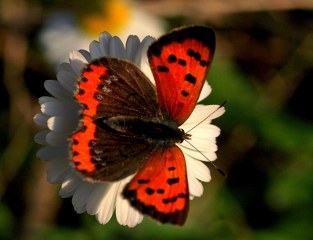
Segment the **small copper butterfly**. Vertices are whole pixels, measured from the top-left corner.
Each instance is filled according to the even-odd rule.
[[[115,181],[120,180],[130,175],[135,174],[133,178],[125,187],[122,193],[132,206],[141,212],[163,223],[169,223],[183,225],[187,217],[189,205],[189,194],[185,159],[182,151],[176,144],[192,137],[179,127],[191,114],[197,102],[213,57],[215,46],[215,34],[211,28],[200,26],[192,26],[177,29],[161,37],[148,48],[148,57],[151,69],[155,80],[156,86],[132,63],[121,59],[106,57],[93,61],[84,68],[74,96],[77,101],[82,104],[81,121],[79,129],[71,135],[71,146],[72,160],[77,171],[90,181]]]

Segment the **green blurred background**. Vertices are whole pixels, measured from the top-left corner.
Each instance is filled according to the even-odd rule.
[[[125,1],[82,1],[22,0],[0,0],[0,209],[0,239],[82,239],[253,239],[270,240],[313,239],[313,111],[312,107],[313,77],[313,0],[265,0],[255,1],[243,0],[233,1],[219,0],[203,1],[199,0]],[[209,81],[214,91],[204,103],[217,104],[227,100],[226,113],[214,122],[223,130],[218,140],[219,146],[217,163],[229,176],[225,179],[212,168],[212,182],[204,184],[205,190],[204,196],[192,200],[189,217],[184,227],[161,225],[147,218],[139,225],[132,229],[118,225],[114,216],[108,225],[100,225],[94,217],[86,214],[77,215],[74,211],[70,199],[60,199],[58,195],[59,186],[50,185],[46,179],[46,163],[39,160],[35,156],[39,146],[33,142],[33,136],[40,129],[32,123],[32,116],[40,110],[36,98],[47,94],[42,86],[46,79],[55,79],[56,63],[64,60],[61,56],[51,57],[49,48],[69,36],[53,39],[45,35],[51,26],[56,33],[63,25],[73,27],[78,35],[57,47],[66,57],[69,50],[82,48],[79,38],[96,39],[101,31],[110,31],[113,35],[128,34],[130,21],[133,33],[142,32],[143,27],[152,29],[150,34],[165,32],[174,27],[189,24],[202,24],[214,26],[217,36],[217,48],[214,63],[209,75]]]

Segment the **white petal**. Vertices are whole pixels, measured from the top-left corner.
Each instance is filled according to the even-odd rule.
[[[210,138],[215,138],[220,135],[220,129],[214,125],[210,124],[203,124],[199,125],[195,128],[194,128],[189,132],[188,129],[187,128],[186,130],[184,126],[185,132],[186,131],[191,134],[191,137],[192,139],[197,138],[209,139]]]
[[[76,191],[81,185],[83,181],[81,177],[75,172],[73,170],[71,166],[70,168],[69,164],[67,170],[64,175],[63,180],[59,194],[62,198],[65,198],[73,196]]]
[[[34,139],[35,142],[42,145],[46,145],[47,144],[46,139],[47,134],[51,131],[40,131],[42,132],[37,132],[39,133],[35,134]]]
[[[207,152],[203,155],[205,155],[205,157],[200,153],[197,151],[195,151],[189,150],[186,154],[192,158],[197,159],[195,160],[206,161],[213,161],[217,159],[217,156],[215,152]]]
[[[75,75],[75,74],[70,64],[68,63],[64,63],[66,62],[59,64],[58,67],[58,71],[65,71],[71,73]]]
[[[207,81],[205,81],[205,82],[202,89],[199,97],[198,102],[202,101],[204,99],[209,96],[212,90],[211,86],[209,85]]]
[[[112,37],[109,33],[105,32],[101,33],[101,34],[99,38],[100,46],[100,50],[102,54],[102,56],[107,56],[111,53],[109,51],[110,47],[110,43],[112,39]]]
[[[119,58],[126,59],[127,54],[126,53],[124,46],[122,42],[119,37],[114,36],[111,40],[110,42],[109,55],[113,57]]]
[[[142,222],[143,218],[143,215],[131,206],[130,205],[126,199],[123,199],[120,195],[117,199],[116,206],[116,215],[118,223],[125,226],[132,227],[133,227]]]
[[[59,117],[53,116],[55,117],[50,117],[48,121],[47,120],[47,125],[50,130],[57,132],[61,132],[70,133],[74,131],[77,128],[78,124],[78,118],[72,117]]]
[[[117,193],[119,188],[119,182],[115,183],[112,183],[111,186],[105,196],[102,196],[102,199],[100,204],[99,205],[99,210],[97,214],[97,218],[100,223],[102,224],[106,224],[111,218],[115,209]]]
[[[80,108],[80,107],[77,103],[73,102],[47,102],[41,105],[41,111],[46,114],[52,116],[60,116],[69,117],[78,116]]]
[[[69,137],[68,133],[58,132],[49,132],[46,137],[46,140],[49,145],[56,146],[67,146],[68,144],[68,137]]]
[[[103,224],[107,223],[111,218],[114,210],[115,208],[116,196],[119,184],[119,182],[115,183],[98,183],[97,186],[90,196],[87,201],[86,209],[88,214],[95,215],[96,213],[98,221]]]
[[[138,37],[139,36],[132,35],[130,36],[129,36],[126,42],[126,47],[127,59],[131,61],[131,62],[135,62],[136,54],[140,45],[140,41]]]
[[[199,161],[191,159],[186,158],[187,171],[188,175],[191,175],[199,180],[206,182],[209,182],[211,179],[210,171],[208,167],[206,165]]]
[[[99,45],[100,45],[98,41],[93,41],[92,43],[91,41],[89,48],[92,60],[93,59],[94,61],[94,59],[98,59],[105,56],[103,50]]]
[[[78,187],[77,188],[73,195],[72,202],[73,205],[76,212],[78,213],[82,213],[86,211],[86,207],[87,201],[89,197],[92,193],[94,190],[94,188],[98,186],[98,185],[83,181],[82,181]]]
[[[82,49],[78,51],[83,55],[83,56],[87,62],[87,63],[91,62],[92,58],[91,59],[91,54],[86,50]]]
[[[130,181],[130,179],[132,178],[128,177],[122,180],[121,179],[121,183],[119,187],[116,204],[116,214],[117,220],[120,224],[125,225],[126,225],[129,211],[130,210],[130,206],[127,200],[123,199],[121,196],[122,191],[126,183]],[[131,177],[133,177],[132,175]]]
[[[108,193],[111,186],[111,183],[93,183],[93,185],[94,191],[92,192],[87,200],[86,205],[86,210],[88,214],[94,215],[98,213],[100,208],[99,206],[102,199],[103,201],[103,198],[106,198],[107,194]]]
[[[116,205],[116,217],[119,224],[128,226],[129,227],[133,227],[140,223],[143,219],[143,216],[136,210],[132,207],[130,206],[129,202],[125,199],[123,198],[121,194],[126,184],[130,181],[133,176],[129,176],[121,181],[118,192],[117,196]]]
[[[185,147],[185,145],[181,144],[179,145],[181,148],[181,149],[186,157],[186,155],[194,159],[202,161],[212,161],[216,160],[217,156],[215,152],[214,151],[210,151],[210,149],[201,149],[206,151],[200,151],[199,149],[195,149],[192,147]]]
[[[36,155],[39,158],[43,160],[47,160],[50,161],[56,159],[67,159],[68,153],[68,147],[66,146],[57,147],[51,146],[47,145],[49,146],[45,146],[40,149],[39,150]]]
[[[211,108],[215,107],[220,106],[218,109],[211,114],[210,119],[214,119],[219,117],[224,114],[225,110],[225,109],[226,108],[222,107],[219,105],[209,105],[213,107]]]
[[[62,159],[60,159],[53,161],[49,162],[47,169],[47,178],[49,182],[53,184],[57,184],[63,182],[64,179],[67,174],[68,176],[68,174],[70,170],[69,165],[67,161],[63,161]]]
[[[73,98],[72,94],[71,94],[63,88],[63,87],[58,81],[52,80],[47,80],[44,82],[44,86],[45,88],[50,94],[59,99],[67,100],[71,100]]]
[[[185,149],[186,149],[194,151],[198,151],[197,150],[204,153],[217,151],[217,147],[216,140],[215,138],[211,139],[213,138],[207,139],[209,138],[197,138],[197,137],[193,135],[192,138],[192,142],[191,140],[192,147],[189,143],[189,142],[185,141],[179,144],[177,144]]]
[[[39,97],[38,101],[40,105],[41,105],[48,102],[62,102],[58,99],[53,97],[47,96],[41,96],[43,97]]]
[[[190,116],[182,126],[186,131],[185,126],[188,126],[186,125],[193,127],[200,122],[205,119],[204,123],[210,123],[212,119],[216,118],[222,115],[225,111],[224,107],[222,107],[219,105],[207,105],[197,104],[194,110]]]
[[[70,72],[66,71],[58,71],[57,76],[57,78],[60,83],[63,87],[65,89],[72,95],[73,93],[76,89],[78,76]]]
[[[188,174],[188,181],[189,191],[191,195],[199,197],[203,194],[203,187],[201,183],[201,182],[191,175]]]
[[[40,127],[47,128],[47,122],[49,118],[49,116],[45,114],[39,113],[35,115],[33,119],[36,124],[40,126]]]
[[[147,51],[149,47],[155,40],[154,38],[148,36],[144,38],[138,50],[135,60],[135,64],[139,66],[141,70],[150,80],[154,85],[155,83],[155,81],[151,70],[147,56]]]
[[[70,59],[69,57],[70,63],[70,64],[75,73],[76,77],[80,76],[83,69],[86,64],[88,64],[88,61],[86,59],[85,54],[84,54],[80,51],[72,51],[70,54]]]
[[[138,211],[132,207],[130,205],[130,210],[128,215],[129,217],[128,216],[127,226],[130,227],[134,227],[142,222],[143,218],[143,215]]]

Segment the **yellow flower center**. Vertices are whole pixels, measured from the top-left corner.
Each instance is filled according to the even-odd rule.
[[[81,20],[81,25],[84,31],[92,35],[97,35],[101,32],[106,31],[112,34],[117,34],[123,27],[128,19],[130,14],[129,7],[124,1],[117,1],[111,0],[109,1],[102,1],[100,7],[99,12],[93,13],[83,17]]]

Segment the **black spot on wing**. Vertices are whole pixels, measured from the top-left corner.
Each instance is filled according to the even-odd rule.
[[[157,71],[160,72],[169,72],[169,68],[165,66],[160,65],[157,67]]]
[[[84,71],[89,72],[93,71],[91,67],[90,66],[89,64],[87,67],[85,67]]]
[[[175,63],[177,61],[177,57],[173,54],[171,54],[170,56],[169,54],[168,61],[170,63]]]
[[[136,182],[139,184],[146,184],[150,182],[150,180],[148,179],[140,179]]]
[[[181,91],[183,92],[181,92],[184,97],[190,96],[189,95],[189,93],[184,90]]]
[[[87,130],[87,126],[85,125],[83,125],[80,130],[80,132],[85,132]]]
[[[201,59],[201,54],[199,52],[195,52],[193,58],[194,56],[195,60],[200,61]]]
[[[85,94],[85,90],[80,88],[78,91],[78,95],[84,95]]]
[[[179,59],[178,62],[178,64],[182,66],[186,66],[186,60],[182,59]]]
[[[72,156],[76,156],[80,154],[76,151],[73,151],[72,154]],[[75,163],[76,165],[76,162]],[[79,162],[79,164],[80,164],[80,163]]]
[[[146,187],[146,192],[148,195],[152,195],[155,191],[154,189],[148,187],[147,189]]]
[[[188,198],[188,195],[184,193],[180,193],[176,196],[179,198]]]
[[[191,74],[189,73],[185,75],[185,80],[193,84],[196,84],[196,77],[195,77]]]
[[[204,67],[208,65],[208,62],[204,60],[201,60],[200,63],[201,66]]]
[[[166,191],[163,189],[157,189],[157,193],[160,194],[162,194]]]
[[[85,103],[81,103],[81,105],[82,105],[84,110],[88,110],[89,108],[87,104]]]
[[[188,56],[193,57],[195,52],[194,51],[193,49],[188,49],[187,51],[187,55],[190,55]]]
[[[179,178],[168,178],[167,181],[168,184],[171,185],[178,183],[179,183]]]
[[[88,82],[88,79],[86,77],[82,77],[81,80],[83,82]]]
[[[209,65],[209,61],[207,61],[203,59],[201,59],[201,55],[200,53],[195,51],[192,49],[188,49],[187,51],[187,55],[193,58],[197,61],[199,62],[200,66],[205,67]]]
[[[177,197],[173,197],[171,198],[164,198],[162,201],[164,204],[173,203],[177,200]]]

